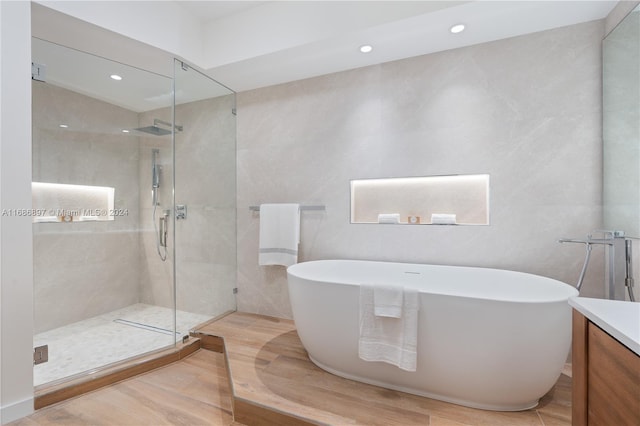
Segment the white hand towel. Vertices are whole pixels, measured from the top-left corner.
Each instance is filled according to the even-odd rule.
[[[453,225],[457,223],[456,218],[456,214],[437,214],[435,213],[431,215],[431,223],[434,224],[446,224]]]
[[[300,211],[299,204],[261,204],[260,209],[259,257],[259,265],[278,265],[289,266],[297,263],[300,226]]]
[[[359,357],[366,361],[379,361],[389,363],[407,371],[416,371],[417,361],[417,344],[419,293],[412,289],[404,289],[402,318],[380,317],[375,316],[374,307],[374,286],[368,285],[360,285],[360,322]]]
[[[403,300],[403,288],[399,286],[385,285],[374,285],[374,315],[380,317],[387,317],[400,318],[402,314]]]
[[[379,214],[378,217],[378,223],[383,224],[396,224],[400,223],[400,214],[398,213],[392,213],[390,214]]]

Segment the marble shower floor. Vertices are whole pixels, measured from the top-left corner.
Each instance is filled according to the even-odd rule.
[[[45,363],[34,366],[34,386],[52,382],[121,361],[148,352],[166,347],[173,344],[172,335],[113,321],[119,319],[171,331],[173,327],[172,309],[144,304],[135,304],[130,306],[95,317],[34,335],[34,346],[48,345],[49,361]],[[177,327],[176,341],[197,325],[210,320],[210,316],[177,311],[176,319]]]

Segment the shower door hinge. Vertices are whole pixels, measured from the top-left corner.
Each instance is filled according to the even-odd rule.
[[[43,363],[48,362],[48,345],[45,345],[37,347],[34,348],[33,357],[33,361],[34,365],[40,364]]]
[[[45,65],[32,62],[32,79],[38,81],[46,82],[46,67]]]

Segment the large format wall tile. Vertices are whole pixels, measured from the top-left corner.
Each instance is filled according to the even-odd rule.
[[[236,286],[236,229],[235,220],[236,166],[235,127],[232,115],[233,95],[178,105],[175,112],[177,124],[183,126],[183,130],[176,134],[175,159],[175,202],[187,205],[187,220],[171,221],[169,259],[165,262],[160,261],[156,248],[151,202],[142,198],[143,250],[141,255],[145,281],[141,282],[142,302],[169,307],[173,307],[173,294],[171,260],[173,253],[173,228],[175,227],[176,281],[176,303],[179,310],[206,315],[216,316],[235,309],[235,298],[233,290]],[[171,140],[169,136],[161,138],[145,138],[141,146],[140,182],[142,188],[151,188],[151,149],[159,148],[166,185],[161,186],[161,210],[171,203],[170,181],[173,171],[171,167]],[[155,117],[171,122],[170,109],[162,109],[141,114],[141,123],[151,123]]]
[[[598,21],[249,91],[238,94],[238,310],[290,318],[285,267],[257,265],[259,214],[249,212],[248,206],[268,202],[295,202],[326,205],[326,212],[303,212],[299,261],[333,258],[367,259],[505,268],[548,276],[573,284],[577,280],[584,254],[584,247],[557,244],[558,237],[582,237],[602,225],[601,196],[601,42],[604,23]],[[491,177],[490,226],[421,226],[349,224],[349,181],[356,178],[490,173]],[[583,292],[587,295],[602,295],[603,257],[595,254]]]
[[[108,222],[48,223],[34,223],[34,291],[35,329],[37,333],[127,306],[138,301],[140,288],[138,223],[139,192],[138,179],[138,137],[121,133],[122,128],[137,127],[138,120],[137,113],[49,84],[33,82],[33,181],[115,187],[115,207],[127,213]],[[68,128],[60,128],[59,124],[67,124]]]

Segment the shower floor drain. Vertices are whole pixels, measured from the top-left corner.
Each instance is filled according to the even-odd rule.
[[[114,319],[113,322],[130,326],[150,331],[168,335],[173,335],[174,333],[172,330],[170,330],[141,323],[123,319]],[[175,333],[175,335],[181,335],[180,331]]]

